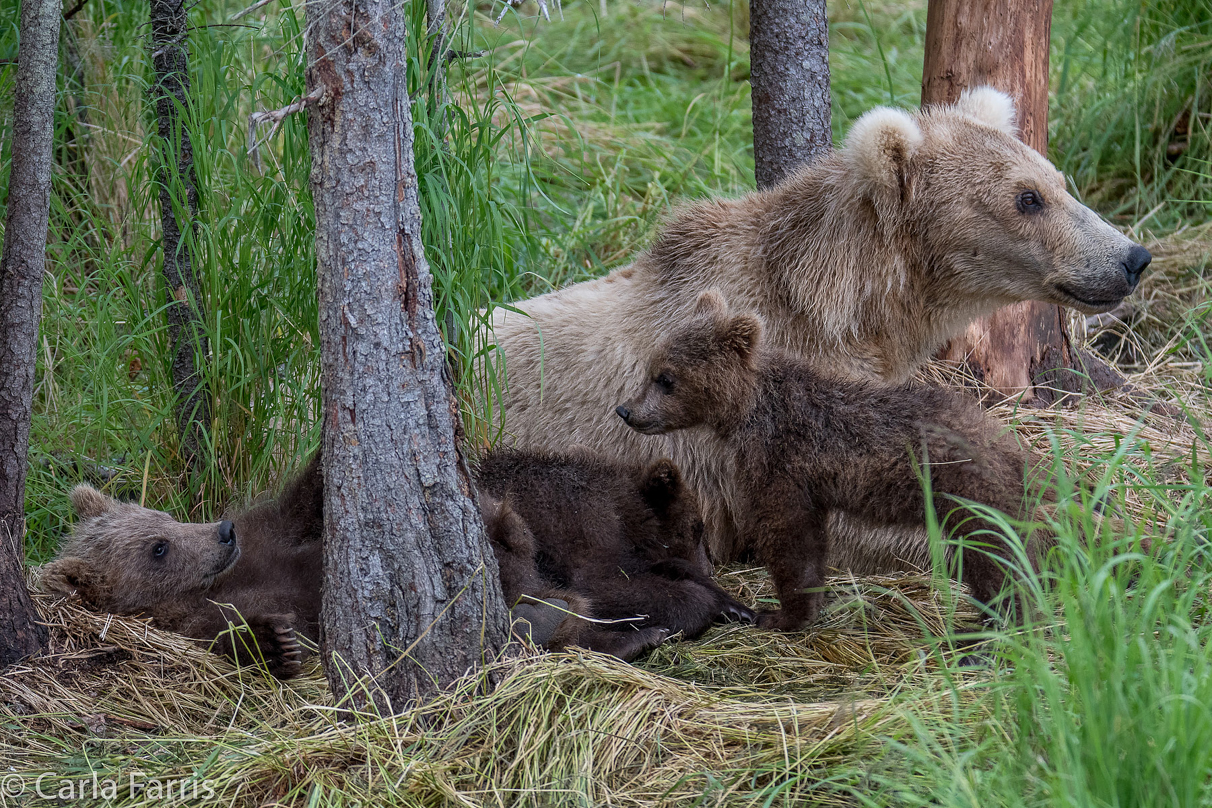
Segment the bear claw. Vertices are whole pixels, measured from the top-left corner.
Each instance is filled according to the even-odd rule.
[[[717,618],[721,618],[725,622],[739,622],[749,624],[753,624],[757,622],[759,616],[753,610],[734,600],[727,598],[721,608]]]

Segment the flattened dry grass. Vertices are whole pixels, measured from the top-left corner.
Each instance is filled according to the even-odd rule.
[[[0,766],[32,783],[37,774],[124,779],[133,770],[149,779],[209,781],[221,800],[244,804],[304,804],[331,794],[364,804],[487,805],[683,805],[710,793],[712,804],[760,804],[774,792],[782,798],[840,801],[820,776],[878,736],[898,730],[902,720],[889,707],[892,693],[939,663],[929,634],[972,625],[976,612],[951,592],[934,589],[926,576],[835,581],[827,614],[811,632],[783,634],[737,626],[715,627],[700,642],[670,642],[637,666],[589,653],[546,654],[520,648],[488,669],[459,681],[426,709],[402,715],[339,721],[318,664],[313,661],[301,678],[283,684],[252,670],[240,671],[186,639],[154,629],[141,619],[94,614],[68,599],[34,596],[53,633],[50,652],[9,671],[0,681]],[[735,569],[721,576],[725,584],[752,602],[770,596],[770,586],[761,570]],[[123,804],[151,804],[150,796],[122,796]],[[488,693],[485,676],[500,680]]]

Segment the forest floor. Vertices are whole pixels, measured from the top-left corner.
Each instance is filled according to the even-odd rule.
[[[562,805],[1174,806],[1212,805],[1212,636],[1207,468],[1212,284],[1212,109],[1212,25],[1203,1],[1060,3],[1053,22],[1052,159],[1072,178],[1074,191],[1156,255],[1149,275],[1116,317],[1072,318],[1074,337],[1125,373],[1131,387],[1037,411],[1007,400],[991,410],[1129,519],[1129,535],[1107,536],[1078,509],[1060,516],[1061,551],[1051,572],[1029,585],[1039,618],[1020,627],[983,624],[962,591],[937,574],[832,580],[829,607],[818,625],[793,635],[722,625],[695,642],[673,640],[634,666],[587,653],[547,654],[523,649],[459,684],[424,711],[341,721],[316,663],[287,684],[241,670],[178,636],[37,594],[52,635],[51,652],[0,677],[0,804]],[[184,474],[176,448],[166,367],[147,138],[142,0],[89,3],[70,25],[87,86],[64,88],[27,516],[31,560],[45,560],[73,522],[65,493],[82,478],[186,518],[204,519],[267,488],[317,444],[318,384],[306,130],[294,117],[261,146],[261,167],[246,154],[247,113],[284,106],[302,93],[300,11],[278,3],[231,25],[243,2],[204,0],[191,10],[203,220],[197,240],[215,367],[214,458],[201,484]],[[428,245],[443,311],[466,323],[478,308],[597,275],[628,260],[679,200],[748,191],[752,177],[744,4],[570,3],[544,21],[529,4],[494,28],[487,3],[463,33],[468,57],[450,71],[456,110],[417,116]],[[830,3],[835,141],[858,115],[876,104],[917,104],[926,3]],[[721,583],[747,604],[768,605],[774,597],[764,571],[738,566],[719,571]],[[423,138],[440,116],[448,144],[430,149]],[[1135,553],[1138,534],[1155,538],[1155,558]],[[931,365],[925,375],[954,384],[952,370]],[[0,96],[11,96],[10,71],[0,73]],[[0,56],[13,32],[0,30]]]

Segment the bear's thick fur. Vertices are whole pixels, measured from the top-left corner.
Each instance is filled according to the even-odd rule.
[[[488,533],[497,556],[506,602],[512,607],[554,599],[564,601],[573,613],[615,623],[594,623],[571,616],[561,622],[553,638],[541,638],[551,650],[575,645],[631,659],[679,631],[687,638],[697,637],[718,618],[753,621],[755,615],[714,584],[703,541],[703,524],[696,499],[669,460],[658,461],[647,468],[623,466],[585,453],[554,455],[497,450],[486,455],[475,467],[474,476]]]
[[[555,452],[579,444],[624,462],[640,464],[671,457],[704,504],[710,548],[716,560],[734,559],[740,544],[734,518],[739,498],[728,451],[706,429],[686,430],[661,438],[638,435],[613,416],[613,408],[642,385],[655,343],[688,321],[699,293],[717,287],[732,304],[762,316],[770,346],[807,360],[827,374],[898,385],[973,320],[1013,301],[1037,300],[1072,306],[1087,313],[1108,311],[1133,290],[1150,256],[1067,193],[1063,177],[1048,161],[1015,138],[1013,102],[1001,93],[985,87],[965,94],[958,103],[914,112],[875,108],[855,122],[842,147],[773,188],[737,199],[701,202],[676,213],[652,247],[632,264],[600,278],[514,304],[518,312],[496,309],[491,330],[505,365],[504,424],[519,448]],[[885,539],[859,531],[831,544],[830,566],[861,572],[928,564],[929,552],[921,536],[915,546],[888,546]]]
[[[964,500],[991,507],[1017,518],[1034,517],[1026,489],[1027,476],[1037,461],[975,403],[940,388],[912,385],[889,387],[858,381],[824,379],[809,362],[764,348],[762,323],[751,314],[732,314],[718,292],[702,295],[694,317],[659,345],[639,395],[616,408],[629,427],[648,435],[697,428],[709,429],[734,457],[743,536],[772,575],[782,609],[761,615],[760,624],[791,631],[816,618],[822,601],[828,542],[825,522],[830,511],[845,510],[875,524],[925,526],[928,502],[921,483],[928,478],[937,517],[944,528],[971,537],[986,550],[963,553],[962,577],[978,600],[990,602],[1006,582],[1003,567],[987,553],[1013,560],[997,529],[974,511],[957,505]]]
[[[586,455],[550,456],[503,451],[487,455],[476,469],[481,508],[498,561],[503,589],[516,617],[527,621],[537,642],[555,651],[574,644],[630,660],[677,632],[696,637],[719,616],[752,621],[756,616],[712,583],[698,504],[668,460],[644,469],[619,466]],[[87,486],[76,487],[71,496],[80,521],[57,558],[45,567],[41,581],[48,592],[77,593],[88,607],[116,613],[147,615],[160,627],[203,641],[217,641],[217,650],[243,663],[264,660],[271,673],[285,679],[298,673],[304,649],[297,637],[318,642],[323,563],[323,477],[318,453],[279,495],[225,521],[208,524],[180,523],[166,513],[114,500]],[[613,624],[594,623],[593,619],[626,621]]]
[[[71,498],[78,517],[77,525],[57,558],[46,565],[41,579],[48,592],[77,593],[88,607],[120,614],[144,614],[159,627],[203,641],[216,641],[217,650],[244,664],[263,661],[273,675],[286,679],[300,672],[300,659],[306,651],[299,638],[318,641],[322,573],[323,499],[320,460],[317,454],[279,495],[221,522],[206,524],[180,523],[166,513],[115,500],[84,484],[72,490]]]

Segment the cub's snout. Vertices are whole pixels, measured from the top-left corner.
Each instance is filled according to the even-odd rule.
[[[234,524],[228,520],[224,520],[219,523],[216,531],[218,547],[214,557],[215,563],[213,575],[217,578],[232,569],[241,556],[241,551],[237,538],[236,530]]]

